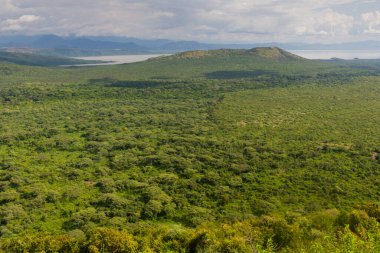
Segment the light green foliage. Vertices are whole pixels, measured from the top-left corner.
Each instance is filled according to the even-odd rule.
[[[58,69],[26,67],[4,63],[0,67],[0,120],[0,235],[7,243],[32,251],[44,245],[44,240],[58,240],[56,247],[74,244],[82,250],[161,252],[334,252],[333,244],[339,245],[335,252],[375,252],[379,247],[379,185],[380,79],[376,75],[376,64],[369,70],[364,63],[337,64],[300,59],[279,51],[235,51],[223,50],[208,54],[195,52],[133,64],[103,67]],[[23,237],[21,246],[11,240]],[[17,252],[18,248],[3,248],[9,251]]]
[[[340,226],[338,221],[341,214],[334,219],[330,219],[327,211],[322,212],[296,218],[273,216],[267,216],[260,218],[253,218],[241,221],[226,223],[205,223],[195,228],[187,228],[177,225],[165,223],[157,224],[142,223],[130,226],[129,230],[118,230],[110,228],[94,228],[84,232],[80,230],[73,230],[63,234],[54,235],[40,234],[28,234],[13,238],[3,239],[0,248],[0,252],[99,252],[192,252],[265,253],[283,252],[287,253],[294,252],[301,253],[305,252],[320,253],[326,252],[341,253],[375,253],[380,251],[380,229],[378,225],[365,230],[358,234],[351,230],[349,226]],[[327,218],[330,230],[323,229],[316,233],[318,224],[305,226],[305,220],[309,220],[314,214]],[[353,212],[365,212],[362,210],[354,210]]]

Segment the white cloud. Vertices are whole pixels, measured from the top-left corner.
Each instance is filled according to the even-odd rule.
[[[0,25],[0,31],[20,31],[26,29],[28,25],[36,22],[42,19],[41,18],[41,17],[34,15],[24,15],[16,19],[7,19],[1,22]]]
[[[17,8],[13,5],[12,0],[4,0],[2,4],[2,7],[6,10],[13,10]]]
[[[380,11],[377,11],[373,12],[364,13],[362,16],[362,17],[367,26],[366,30],[363,32],[370,34],[380,34]]]
[[[0,0],[0,20],[6,18],[7,18],[11,15],[12,15],[16,14],[21,15],[29,13],[29,14],[32,13],[33,15],[33,9],[31,8],[19,8],[18,5],[15,0]]]
[[[335,36],[342,36],[349,35],[351,30],[354,25],[354,17],[347,15],[335,12],[331,9],[327,9],[316,14],[310,13],[310,16],[304,20],[304,24],[296,28],[296,34],[301,35],[312,35]]]
[[[337,42],[345,40],[356,40],[365,39],[379,32],[379,15],[380,5],[379,0],[206,0],[109,0],[0,0],[0,21],[3,32],[11,30],[25,31],[29,33],[49,33],[87,35],[111,35],[153,38],[189,39],[218,42],[245,42],[276,41],[316,41]],[[30,16],[41,17],[28,23],[17,18],[23,16]]]

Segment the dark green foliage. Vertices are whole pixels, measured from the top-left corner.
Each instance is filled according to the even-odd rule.
[[[0,61],[10,62],[17,64],[35,66],[55,66],[68,65],[81,64],[96,63],[100,61],[88,61],[70,58],[61,57],[55,56],[45,56],[36,54],[22,53],[12,53],[8,52],[0,51]],[[0,69],[0,73],[6,74],[6,75],[11,73],[9,69],[5,68]]]
[[[302,249],[303,242],[313,241],[315,245],[306,244],[306,252],[319,252],[313,248],[322,247],[321,252],[329,252],[334,242],[345,248],[348,244],[365,252],[364,242],[378,248],[378,231],[380,191],[379,170],[380,80],[377,76],[349,65],[309,61],[269,50],[262,52],[223,51],[210,54],[191,53],[120,66],[61,69],[25,67],[5,63],[0,65],[5,71],[0,77],[0,237],[7,238],[18,236],[25,230],[29,234],[23,239],[28,250],[49,251],[39,247],[47,240],[63,240],[52,251],[66,252],[62,248],[74,246],[79,250],[124,251],[221,252],[251,252],[253,246],[259,251]],[[38,240],[32,234],[63,234],[62,236],[47,235]],[[163,225],[169,222],[181,228],[171,229]],[[96,228],[105,227],[130,231],[126,232]],[[211,231],[204,231],[204,223],[211,225]],[[155,222],[150,228],[144,229],[146,222]],[[17,249],[3,247],[5,252]],[[13,239],[4,239],[10,246]],[[321,239],[330,235],[331,241]],[[245,231],[237,229],[244,224]],[[345,232],[345,224],[351,230]],[[40,246],[33,244],[36,239]],[[156,243],[152,238],[160,238]]]

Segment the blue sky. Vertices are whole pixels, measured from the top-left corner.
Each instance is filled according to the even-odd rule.
[[[270,42],[274,41],[283,42],[320,42],[330,43],[367,40],[380,40],[380,0],[139,0],[6,0],[0,0],[0,34],[24,33],[29,34],[44,34],[51,33],[61,35],[110,35],[146,38],[166,38],[180,40],[195,40],[209,42]]]

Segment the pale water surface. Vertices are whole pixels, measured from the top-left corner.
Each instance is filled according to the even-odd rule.
[[[338,58],[347,60],[351,60],[356,58],[363,59],[380,59],[380,50],[288,50],[292,53],[308,59],[325,59]]]
[[[109,65],[113,65],[130,63],[141,62],[149,59],[158,57],[162,56],[166,56],[166,54],[150,54],[148,55],[122,55],[104,56],[100,56],[80,57],[75,57],[75,59],[89,60],[106,61],[107,63],[88,64],[70,65],[71,66],[88,66]]]
[[[292,53],[308,59],[326,59],[337,58],[349,60],[357,58],[362,59],[380,59],[380,51],[362,50],[288,50]],[[151,54],[147,55],[124,55],[102,56],[80,57],[75,57],[76,59],[91,60],[107,61],[107,63],[90,64],[70,65],[71,66],[86,66],[109,65],[113,65],[130,63],[141,62],[149,59],[158,57],[162,56],[166,56],[169,54]]]

